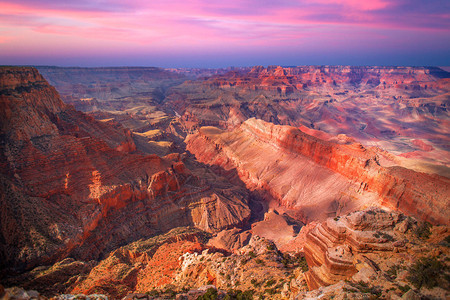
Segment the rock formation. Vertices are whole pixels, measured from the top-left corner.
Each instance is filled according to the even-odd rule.
[[[1,213],[0,248],[1,268],[10,267],[26,269],[39,264],[52,262],[70,256],[80,259],[94,259],[122,244],[163,232],[180,225],[195,225],[210,232],[245,223],[250,214],[246,202],[245,191],[237,187],[222,185],[217,189],[205,179],[200,179],[188,170],[177,153],[160,158],[156,155],[144,155],[137,152],[132,133],[118,124],[114,126],[103,122],[99,122],[63,103],[55,89],[33,68],[1,67],[0,72],[0,133],[2,137],[0,148],[1,183],[0,187]]]
[[[395,212],[386,211],[376,208],[366,210],[354,212],[339,218],[331,218],[314,227],[307,235],[304,247],[305,258],[308,263],[309,269],[304,275],[309,288],[316,291],[308,293],[299,293],[298,298],[316,297],[320,294],[329,297],[346,294],[350,297],[352,293],[363,293],[386,297],[390,299],[398,297],[399,291],[403,294],[411,288],[411,281],[414,277],[419,278],[425,274],[426,270],[411,271],[411,265],[422,257],[429,257],[442,268],[439,272],[448,275],[449,267],[446,261],[449,253],[442,238],[448,235],[448,226],[435,227],[434,232],[429,231],[425,236],[422,231],[424,225],[418,224],[414,219]],[[434,290],[421,289],[421,293],[429,293],[431,297],[443,298],[448,297],[449,292],[444,290],[447,284],[445,280]],[[420,286],[416,284],[414,293],[419,294]],[[331,286],[327,288],[316,289],[325,286]]]
[[[222,129],[233,128],[252,117],[264,120],[271,123],[319,130],[335,136],[342,134],[355,138],[365,145],[377,145],[385,149],[397,153],[414,153],[416,159],[424,160],[429,163],[440,162],[448,167],[449,162],[447,158],[448,131],[443,129],[448,115],[450,74],[438,68],[386,67],[313,67],[315,66],[286,68],[271,66],[243,69],[195,81],[186,82],[169,90],[165,99],[166,107],[178,112],[187,128],[197,128],[201,126],[214,126]],[[413,141],[419,138],[436,149],[430,151],[425,151]],[[431,170],[426,166],[422,166],[422,170]]]
[[[402,221],[400,214],[386,212],[378,209],[373,210],[355,212],[340,218],[330,219],[318,225],[308,233],[306,242],[304,248],[305,255],[310,269],[306,274],[306,280],[310,289],[315,289],[324,285],[329,285],[343,279],[349,278],[357,272],[354,262],[355,255],[359,253],[381,251],[393,251],[395,246],[405,246],[402,243],[397,241],[393,231],[394,227]]]
[[[359,143],[344,145],[330,141],[324,141],[309,135],[294,127],[275,125],[261,120],[249,119],[231,133],[210,127],[201,128],[198,133],[186,137],[187,149],[196,155],[198,160],[211,165],[218,165],[227,170],[235,169],[248,188],[263,190],[268,193],[284,207],[298,210],[304,221],[323,219],[330,215],[337,215],[354,210],[358,207],[374,205],[384,205],[435,223],[448,224],[449,216],[448,198],[450,194],[448,177],[420,173],[395,165],[389,156],[375,148],[365,148]]]
[[[135,299],[212,297],[246,299],[253,297],[303,299],[314,298],[384,298],[413,297],[448,298],[449,226],[433,226],[422,221],[449,225],[448,99],[450,75],[439,68],[401,67],[290,67],[270,66],[211,70],[142,68],[73,68],[39,67],[45,77],[34,68],[0,67],[0,293],[0,297],[73,299],[86,297]],[[432,268],[433,290],[422,287],[422,270],[427,262]]]

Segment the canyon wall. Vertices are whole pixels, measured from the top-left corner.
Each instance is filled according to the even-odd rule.
[[[197,159],[211,165],[219,165],[227,169],[236,169],[240,177],[250,188],[266,190],[283,206],[294,208],[302,208],[304,214],[314,220],[312,206],[316,210],[336,213],[356,208],[352,206],[381,205],[396,209],[434,223],[448,224],[449,178],[417,172],[398,166],[389,161],[378,148],[366,148],[359,144],[342,144],[322,140],[304,133],[297,128],[272,124],[261,120],[249,119],[234,131],[228,132],[209,127],[201,128],[198,133],[187,137],[187,149],[196,155]],[[380,162],[387,164],[384,167]]]
[[[0,203],[1,218],[0,239],[0,254],[1,268],[14,267],[21,270],[40,264],[53,262],[69,256],[81,259],[94,259],[122,244],[164,232],[176,226],[194,225],[210,232],[245,223],[250,214],[246,201],[246,191],[237,187],[223,185],[219,188],[207,180],[200,179],[187,169],[179,154],[173,154],[162,157],[155,155],[144,155],[137,150],[130,131],[117,124],[113,126],[96,120],[63,103],[57,93],[34,68],[2,67],[0,71],[0,164],[1,168]]]
[[[246,120],[252,117],[276,124],[318,130],[334,136],[344,134],[357,140],[367,146],[375,145],[388,151],[423,160],[428,163],[449,166],[448,153],[449,131],[448,114],[450,83],[450,74],[438,68],[408,67],[366,67],[326,66],[288,67],[272,66],[267,68],[257,67],[232,71],[228,73],[198,80],[185,82],[168,90],[164,101],[166,109],[177,111],[187,128],[195,129],[202,126],[214,126],[223,129],[233,129]],[[423,148],[416,142],[418,140],[432,147]],[[440,174],[449,174],[448,169]],[[436,172],[437,168],[433,168],[432,172]]]

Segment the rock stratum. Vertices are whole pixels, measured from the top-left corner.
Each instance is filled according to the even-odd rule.
[[[296,128],[289,126],[282,126],[255,119],[249,119],[232,131],[225,131],[212,127],[203,127],[195,134],[188,136],[186,140],[188,150],[195,154],[198,160],[210,165],[220,166],[226,170],[235,170],[242,181],[246,183],[248,188],[265,191],[283,207],[296,209],[305,222],[323,219],[331,215],[338,215],[372,205],[379,205],[396,209],[434,223],[448,224],[449,212],[450,181],[447,177],[416,172],[395,164],[395,158],[376,148],[367,148],[358,143],[342,144],[331,141],[325,141],[307,134]]]
[[[177,226],[194,225],[210,232],[245,223],[250,214],[246,201],[246,191],[230,185],[223,185],[218,189],[205,178],[199,178],[187,169],[179,153],[166,156],[145,155],[136,148],[131,131],[118,124],[112,126],[84,114],[63,103],[55,89],[33,68],[1,67],[0,72],[0,127],[1,205],[0,258],[2,268],[13,267],[23,270],[43,263],[51,263],[69,256],[81,259],[93,259],[125,243],[166,231]]]
[[[290,125],[315,132],[323,136],[344,134],[357,140],[367,146],[378,146],[386,150],[422,161],[421,171],[440,172],[449,176],[448,169],[443,170],[429,165],[437,162],[448,167],[448,154],[449,134],[448,114],[450,83],[450,73],[438,68],[408,67],[368,67],[324,66],[290,67],[271,66],[235,70],[225,74],[209,77],[202,80],[189,81],[168,90],[166,98],[167,109],[172,109],[178,112],[188,128],[197,128],[203,126],[214,126],[222,129],[233,128],[250,118],[256,118],[279,125]]]
[[[156,299],[191,299],[204,298],[251,299],[257,297],[269,299],[419,298],[448,299],[449,217],[448,127],[449,74],[438,68],[400,67],[269,67],[209,69],[120,68],[74,68],[38,67],[44,77],[33,67],[0,67],[0,297],[28,299]]]

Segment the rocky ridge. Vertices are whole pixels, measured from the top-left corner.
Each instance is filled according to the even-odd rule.
[[[303,127],[309,130],[318,130],[335,136],[342,134],[355,138],[365,145],[377,145],[386,150],[412,157],[420,161],[421,168],[429,172],[444,172],[438,168],[427,165],[438,162],[448,167],[447,155],[448,131],[444,129],[448,116],[450,74],[438,68],[386,67],[366,67],[326,66],[288,67],[270,66],[235,71],[201,80],[185,82],[168,90],[165,101],[167,109],[172,109],[179,113],[186,127],[195,129],[204,126],[213,126],[223,129],[234,128],[249,118],[255,118],[276,124]],[[414,142],[417,138],[434,148],[425,150]]]
[[[294,127],[275,125],[261,120],[249,119],[231,133],[212,127],[201,128],[198,133],[186,137],[187,149],[196,155],[198,160],[211,165],[218,165],[227,170],[236,169],[239,176],[250,189],[259,189],[267,191],[284,207],[300,209],[304,217],[303,221],[318,220],[317,207],[323,204],[323,211],[338,215],[344,212],[355,210],[355,205],[380,205],[387,206],[435,223],[447,224],[449,219],[448,213],[449,179],[442,176],[420,173],[395,165],[385,153],[375,148],[367,148],[355,143],[345,144],[329,141],[325,141],[309,135]],[[308,210],[309,203],[314,203],[314,209]]]
[[[131,132],[118,124],[114,126],[96,120],[63,103],[57,93],[34,68],[2,67],[0,71],[0,124],[2,140],[0,145],[1,187],[1,243],[0,248],[1,268],[12,267],[23,270],[44,263],[54,262],[70,256],[80,259],[94,259],[124,243],[166,231],[176,226],[195,225],[207,231],[213,231],[244,223],[250,214],[245,198],[246,191],[236,187],[223,185],[219,188],[205,179],[200,179],[187,169],[180,154],[173,154],[162,157],[155,155],[144,155],[137,150]]]

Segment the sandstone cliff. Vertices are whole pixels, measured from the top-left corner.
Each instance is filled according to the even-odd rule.
[[[143,155],[138,153],[130,131],[117,124],[113,126],[103,122],[99,122],[63,103],[57,93],[34,68],[1,67],[0,72],[0,159],[1,173],[0,198],[1,223],[0,254],[1,268],[12,267],[22,269],[70,256],[83,259],[92,259],[125,243],[166,231],[179,225],[195,225],[206,230],[213,231],[244,223],[249,216],[249,210],[246,203],[245,191],[230,185],[217,189],[206,180],[201,180],[187,169],[178,154],[161,157],[154,155]]]
[[[208,127],[201,128],[197,134],[190,135],[186,140],[188,150],[195,154],[198,160],[211,165],[219,165],[226,169],[236,169],[241,179],[252,189],[265,190],[284,207],[299,209],[305,220],[314,220],[326,217],[327,213],[333,215],[354,210],[365,205],[384,205],[435,223],[448,223],[449,179],[445,177],[416,172],[393,164],[383,152],[375,148],[366,148],[359,144],[342,145],[335,142],[321,140],[309,135],[294,127],[277,125],[250,118],[234,131],[228,132],[216,128]]]
[[[339,218],[329,219],[316,226],[307,234],[304,250],[309,269],[304,275],[309,288],[314,292],[298,294],[298,298],[316,297],[320,294],[325,297],[330,297],[345,294],[349,297],[354,293],[368,293],[390,299],[398,297],[399,293],[397,289],[402,291],[401,295],[410,290],[410,294],[428,294],[430,298],[444,299],[448,297],[448,278],[435,285],[440,287],[432,289],[418,285],[414,279],[425,275],[427,267],[423,266],[421,270],[410,267],[425,257],[434,261],[441,269],[435,275],[428,275],[436,278],[448,273],[449,267],[447,261],[449,253],[444,240],[448,239],[448,226],[439,226],[430,230],[429,226],[425,235],[423,229],[424,224],[418,224],[414,219],[395,212],[391,212],[375,208],[363,211],[358,211]],[[317,289],[327,285],[331,287]],[[411,284],[417,289],[411,290]]]
[[[234,128],[249,118],[258,118],[272,123],[319,130],[335,136],[342,134],[355,138],[365,145],[376,145],[386,150],[415,157],[433,164],[439,163],[448,167],[449,163],[447,145],[449,141],[448,124],[448,114],[450,83],[450,74],[438,68],[384,67],[313,66],[285,68],[277,66],[271,66],[232,71],[228,73],[199,80],[186,82],[167,91],[164,106],[179,113],[186,127],[195,129],[202,126],[214,126],[223,129]],[[426,150],[414,143],[415,139],[420,139],[435,148]],[[432,172],[439,172],[436,168],[427,167]]]

